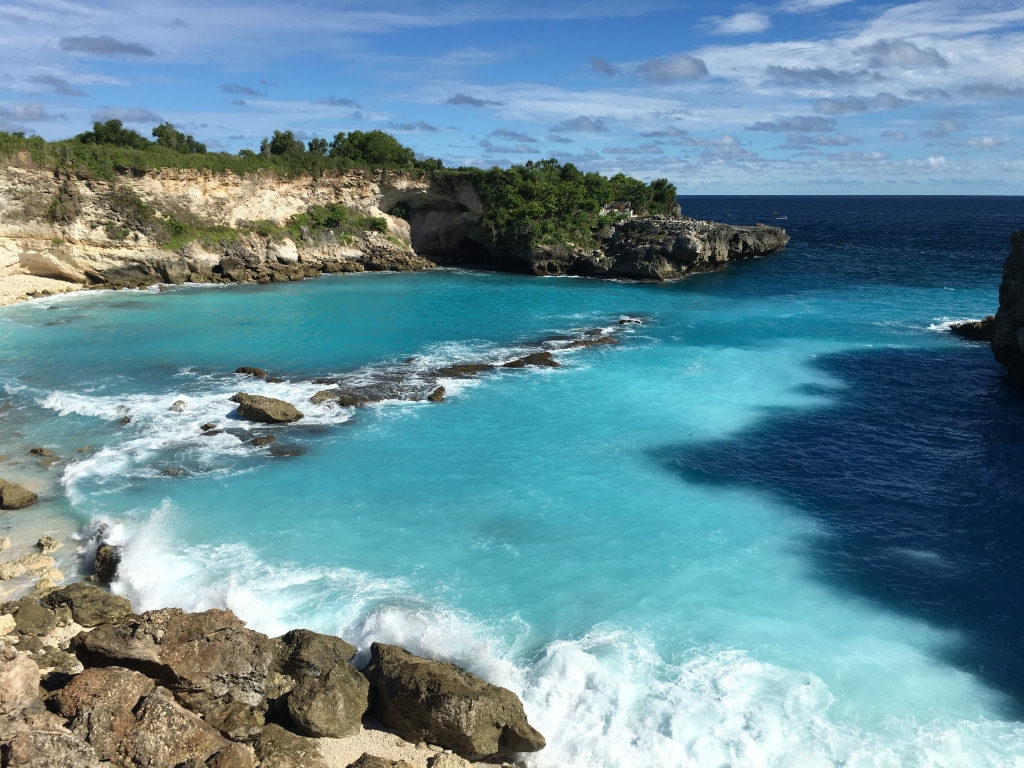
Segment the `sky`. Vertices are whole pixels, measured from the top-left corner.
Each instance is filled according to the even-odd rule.
[[[927,0],[911,3],[861,2],[857,0],[779,0],[773,3],[546,1],[449,3],[432,2],[320,2],[257,0],[245,2],[6,0],[0,6],[0,130],[21,130],[53,139],[69,137],[113,116],[147,136],[155,124],[166,120],[220,151],[254,148],[275,129],[292,129],[300,138],[332,137],[339,131],[385,129],[424,156],[439,157],[449,166],[500,166],[551,157],[604,173],[623,172],[645,180],[666,177],[685,194],[1024,194],[1024,0]]]

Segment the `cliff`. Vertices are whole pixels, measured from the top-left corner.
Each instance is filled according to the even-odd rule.
[[[1024,387],[1024,229],[1011,234],[1011,252],[1004,265],[1003,276],[999,291],[999,307],[995,317],[991,343],[992,349],[997,361],[1006,367],[1011,382],[1018,387]]]
[[[783,230],[768,226],[738,227],[657,216],[621,220],[607,227],[586,247],[570,242],[540,246],[493,236],[482,223],[485,211],[471,174],[455,172],[433,175],[395,171],[352,170],[287,178],[265,172],[242,175],[166,168],[155,171],[127,171],[110,181],[37,166],[24,152],[0,170],[0,303],[83,287],[137,287],[163,282],[265,282],[299,279],[322,272],[425,269],[445,265],[543,275],[564,274],[662,281],[723,267],[730,259],[759,256],[782,248],[789,238]],[[322,215],[314,222],[309,216],[318,210]]]

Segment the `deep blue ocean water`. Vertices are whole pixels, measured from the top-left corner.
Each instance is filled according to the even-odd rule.
[[[297,625],[342,635],[365,649],[375,638],[458,663],[518,692],[550,747],[529,759],[532,766],[1024,766],[1024,393],[1011,389],[987,346],[952,338],[944,324],[993,312],[1010,232],[1024,225],[1024,198],[683,197],[683,212],[703,219],[784,224],[793,238],[785,252],[676,283],[656,285],[459,272],[345,275],[283,285],[83,294],[0,309],[0,448],[3,476],[41,489],[42,505],[1,519],[16,540],[108,525],[108,536],[127,546],[118,590],[137,608],[229,606],[256,628],[275,634]],[[446,381],[448,401],[440,405],[392,401],[358,411],[312,406],[313,377],[409,375],[454,362],[509,360],[535,341],[597,327],[611,328],[621,345],[556,353],[562,368],[501,371],[472,381]],[[294,426],[259,428],[233,418],[230,395],[241,389],[291,399],[308,415]],[[244,441],[248,429],[303,453],[281,458]],[[229,373],[240,365],[262,365],[285,382],[255,383]],[[46,470],[24,452],[41,443],[64,459]],[[73,547],[64,548],[59,565],[70,574],[81,566]],[[201,437],[205,421],[232,431]],[[643,317],[645,325],[616,325],[622,316]]]

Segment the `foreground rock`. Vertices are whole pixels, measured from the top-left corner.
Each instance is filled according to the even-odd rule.
[[[130,615],[132,610],[130,601],[123,597],[114,595],[96,586],[79,582],[53,591],[43,598],[42,603],[53,610],[65,605],[70,609],[73,620],[84,627],[91,628],[116,621]]]
[[[950,331],[957,335],[970,340],[991,342],[994,331],[994,322],[995,318],[992,314],[979,321],[967,321],[960,323],[955,323],[950,325]]]
[[[237,411],[238,415],[247,420],[271,424],[295,422],[303,418],[304,414],[290,403],[279,399],[239,392],[230,399],[239,404]]]
[[[413,742],[425,741],[451,749],[466,759],[477,760],[508,752],[533,752],[545,747],[544,737],[529,724],[518,697],[509,690],[489,684],[477,677],[451,664],[419,658],[396,646],[374,643],[371,647],[371,661],[364,672],[371,683],[370,702],[371,714],[406,740]]]
[[[1011,234],[1011,252],[1004,265],[1002,280],[999,291],[999,308],[994,318],[991,346],[996,360],[1006,368],[1012,385],[1024,388],[1024,229]]]
[[[98,547],[96,554],[94,566],[94,572],[98,580],[102,584],[109,585],[116,579],[118,570],[121,560],[121,547],[108,544],[103,544]]]
[[[328,768],[315,739],[299,736],[275,724],[270,724],[265,727],[255,745],[255,749],[261,768]]]
[[[24,508],[36,503],[38,496],[34,493],[17,484],[0,479],[0,510],[16,510]]]
[[[40,680],[40,670],[37,664],[29,658],[26,653],[20,653],[8,646],[0,646],[0,715],[10,715],[26,708],[37,698]]]

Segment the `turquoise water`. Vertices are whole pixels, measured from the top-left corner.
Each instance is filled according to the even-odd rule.
[[[102,520],[127,548],[118,590],[139,609],[229,607],[257,629],[276,634],[298,625],[343,635],[364,649],[377,638],[458,663],[519,692],[550,747],[528,760],[535,766],[1023,765],[1018,619],[998,622],[1019,607],[1020,566],[997,591],[971,574],[1021,561],[1019,529],[1001,527],[1021,506],[1020,443],[997,432],[1024,433],[1024,400],[1007,389],[987,347],[952,339],[943,323],[992,311],[1007,234],[991,226],[1021,209],[1017,200],[987,206],[961,242],[935,232],[932,209],[897,213],[884,204],[861,215],[894,218],[888,251],[830,210],[799,200],[787,202],[793,243],[786,253],[675,284],[650,285],[458,272],[344,275],[282,285],[87,294],[0,310],[0,379],[4,394],[2,453],[20,458],[31,445],[45,444],[66,459],[46,471],[24,458],[3,465],[4,475],[44,489],[43,511],[85,532]],[[345,374],[369,381],[397,372],[412,377],[453,362],[509,360],[539,340],[601,327],[620,336],[620,345],[555,352],[563,367],[504,371],[446,384],[445,404],[391,401],[355,411],[309,405],[315,377]],[[262,429],[233,419],[229,396],[240,389],[290,399],[308,415],[296,425]],[[982,504],[977,558],[943,505],[963,509],[956,493]],[[764,201],[718,202],[719,215],[765,220]],[[241,439],[269,433],[301,455],[278,457]],[[254,382],[229,373],[242,364],[265,367],[283,383]],[[971,588],[996,602],[970,615],[953,610],[961,602],[980,605]],[[942,486],[978,454],[988,468]],[[205,421],[232,431],[201,437]],[[905,522],[920,507],[931,523]],[[616,325],[623,316],[642,317],[644,325]],[[168,410],[180,398],[189,404],[184,414]]]

